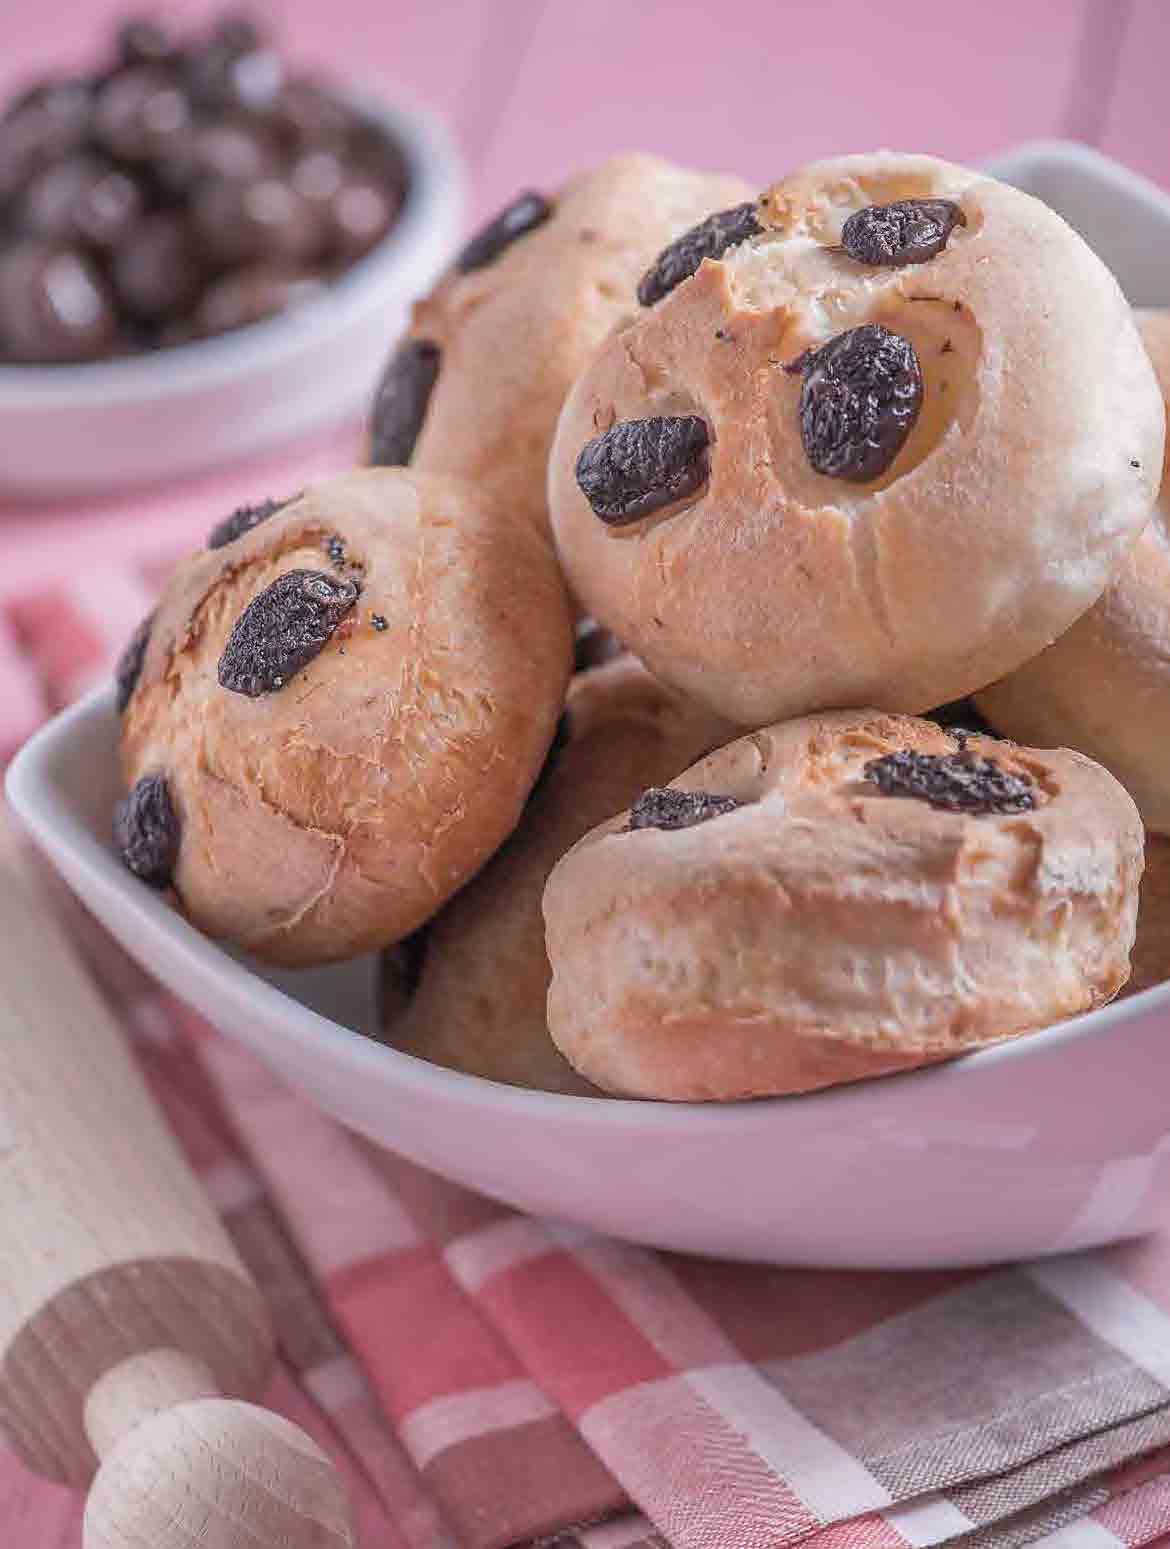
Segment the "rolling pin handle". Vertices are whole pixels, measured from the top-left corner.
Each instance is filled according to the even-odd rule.
[[[199,1398],[220,1395],[217,1383],[209,1367],[197,1358],[177,1349],[137,1352],[110,1369],[92,1387],[85,1403],[84,1416],[85,1431],[98,1457],[105,1458],[124,1437],[152,1416],[177,1404]]]
[[[265,1549],[355,1549],[345,1491],[331,1462],[301,1430],[280,1416],[240,1400],[205,1397],[161,1409],[132,1428],[104,1458],[87,1498],[83,1529],[85,1549]]]
[[[353,1549],[344,1486],[334,1466],[307,1435],[283,1418],[243,1400],[263,1391],[275,1350],[269,1310],[151,1100],[115,1020],[44,901],[19,867],[0,811],[0,1427],[23,1462],[49,1478],[80,1487],[93,1479],[83,1525],[88,1549]]]

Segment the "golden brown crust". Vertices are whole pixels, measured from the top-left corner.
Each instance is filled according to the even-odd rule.
[[[547,877],[556,861],[597,822],[628,805],[646,786],[663,783],[733,732],[726,724],[655,681],[631,656],[575,676],[568,692],[566,742],[531,799],[515,834],[480,875],[447,906],[429,929],[420,983],[404,1013],[397,995],[386,1016],[386,1036],[396,1047],[453,1069],[523,1087],[584,1095],[600,1095],[561,1056],[549,1038],[545,1012],[549,973],[540,900]]]
[[[1139,993],[1170,979],[1170,838],[1150,833],[1146,839],[1145,862],[1140,894],[1136,937],[1132,954],[1132,973],[1122,993],[1123,997]]]
[[[1170,445],[1168,441],[1160,495],[1151,520],[1099,603],[1074,624],[1055,644],[1007,678],[985,689],[977,698],[981,709],[1003,733],[1038,743],[1074,746],[1108,767],[1131,791],[1149,828],[1170,834],[1170,477]],[[1138,313],[1140,328],[1164,397],[1170,402],[1170,312]]]
[[[626,830],[627,813],[595,829],[553,868],[543,900],[552,975],[547,1014],[552,1037],[577,1070],[607,1090],[633,1096],[701,1100],[793,1093],[922,1065],[1092,1009],[1114,996],[1127,977],[1142,862],[1142,828],[1133,802],[1107,772],[1075,752],[1039,752],[986,738],[970,737],[968,749],[1034,781],[1035,810],[975,816],[881,793],[861,775],[870,760],[901,749],[952,755],[959,741],[932,723],[868,711],[832,713],[767,728],[720,749],[673,782],[678,789],[731,795],[744,807],[682,831]]]
[[[607,339],[566,400],[550,462],[550,515],[569,582],[584,607],[623,639],[659,677],[748,727],[825,707],[867,704],[916,713],[979,688],[1042,649],[1098,597],[1148,517],[1162,456],[1163,416],[1154,376],[1116,281],[1073,231],[1040,202],[979,174],[928,158],[880,154],[818,163],[775,186],[760,203],[767,230],[701,267],[639,321]],[[892,466],[872,483],[853,483],[814,472],[802,447],[799,423],[801,374],[784,370],[807,349],[863,323],[879,323],[914,344],[925,380],[923,410]],[[575,461],[587,441],[620,420],[692,414],[705,418],[712,434],[709,482],[690,500],[627,526],[607,526],[594,514],[575,479]],[[958,201],[966,222],[930,262],[901,268],[868,268],[833,249],[850,211],[874,201],[929,194]]]
[[[396,941],[429,916],[486,860],[513,827],[551,739],[571,664],[571,627],[567,597],[547,540],[538,533],[512,533],[502,545],[496,509],[460,481],[394,470],[362,470],[319,484],[235,542],[194,556],[177,569],[158,609],[139,680],[123,722],[123,768],[129,784],[148,772],[165,772],[183,832],[174,885],[197,925],[270,960],[294,964],[343,958]],[[299,568],[362,580],[357,604],[320,653],[277,691],[252,698],[220,687],[216,673],[226,640],[245,605],[278,576]]]
[[[646,154],[618,155],[570,181],[556,197],[552,217],[506,248],[492,263],[463,275],[452,270],[414,310],[409,334],[435,342],[442,352],[440,369],[410,466],[421,470],[462,475],[497,495],[506,511],[546,527],[546,469],[557,417],[569,388],[610,328],[637,309],[634,287],[661,248],[712,211],[751,198],[753,191],[737,177],[688,171]]]

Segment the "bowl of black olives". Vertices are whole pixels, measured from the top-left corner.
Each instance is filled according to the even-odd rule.
[[[231,13],[197,36],[182,36],[149,17],[126,19],[117,30],[110,53],[91,73],[37,80],[0,109],[0,492],[49,498],[173,477],[261,451],[354,414],[366,400],[411,300],[432,284],[458,234],[463,204],[462,162],[441,124],[426,111],[294,72],[252,19]]]

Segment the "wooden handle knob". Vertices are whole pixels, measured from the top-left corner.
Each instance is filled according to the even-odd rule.
[[[342,1487],[327,1459],[295,1426],[239,1400],[256,1395],[272,1362],[273,1339],[266,1307],[150,1099],[113,1018],[39,894],[24,876],[0,821],[0,1427],[31,1468],[81,1487],[104,1459],[87,1511],[87,1542],[119,1549],[238,1545],[240,1524],[257,1525],[246,1541],[258,1549],[327,1549],[350,1543]]]
[[[330,1461],[297,1427],[266,1410],[237,1401],[204,1397],[166,1409],[139,1425],[110,1452],[99,1471],[88,1498],[84,1521],[84,1549],[192,1549],[241,1549],[242,1545],[289,1549],[349,1549],[353,1542],[344,1490]]]
[[[85,1549],[191,1549],[236,1549],[242,1542],[307,1549],[348,1549],[353,1543],[345,1494],[331,1462],[299,1428],[261,1408],[216,1396],[215,1377],[205,1365],[179,1350],[162,1350],[134,1356],[106,1372],[91,1389],[85,1409],[86,1431],[102,1463],[88,1497],[84,1526]]]

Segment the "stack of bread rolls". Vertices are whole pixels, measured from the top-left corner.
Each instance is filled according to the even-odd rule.
[[[113,826],[123,860],[203,929],[268,961],[302,966],[382,949],[385,1038],[405,1052],[471,1075],[571,1096],[719,1100],[796,1093],[925,1064],[1046,1026],[1170,974],[1170,775],[1161,724],[1169,718],[1170,561],[1162,485],[1170,319],[1133,316],[1110,273],[1069,226],[1039,201],[986,176],[924,156],[878,153],[814,163],[764,190],[637,155],[615,158],[550,195],[526,191],[468,243],[392,349],[371,413],[364,468],[221,518],[129,645],[117,676],[126,792]]]

